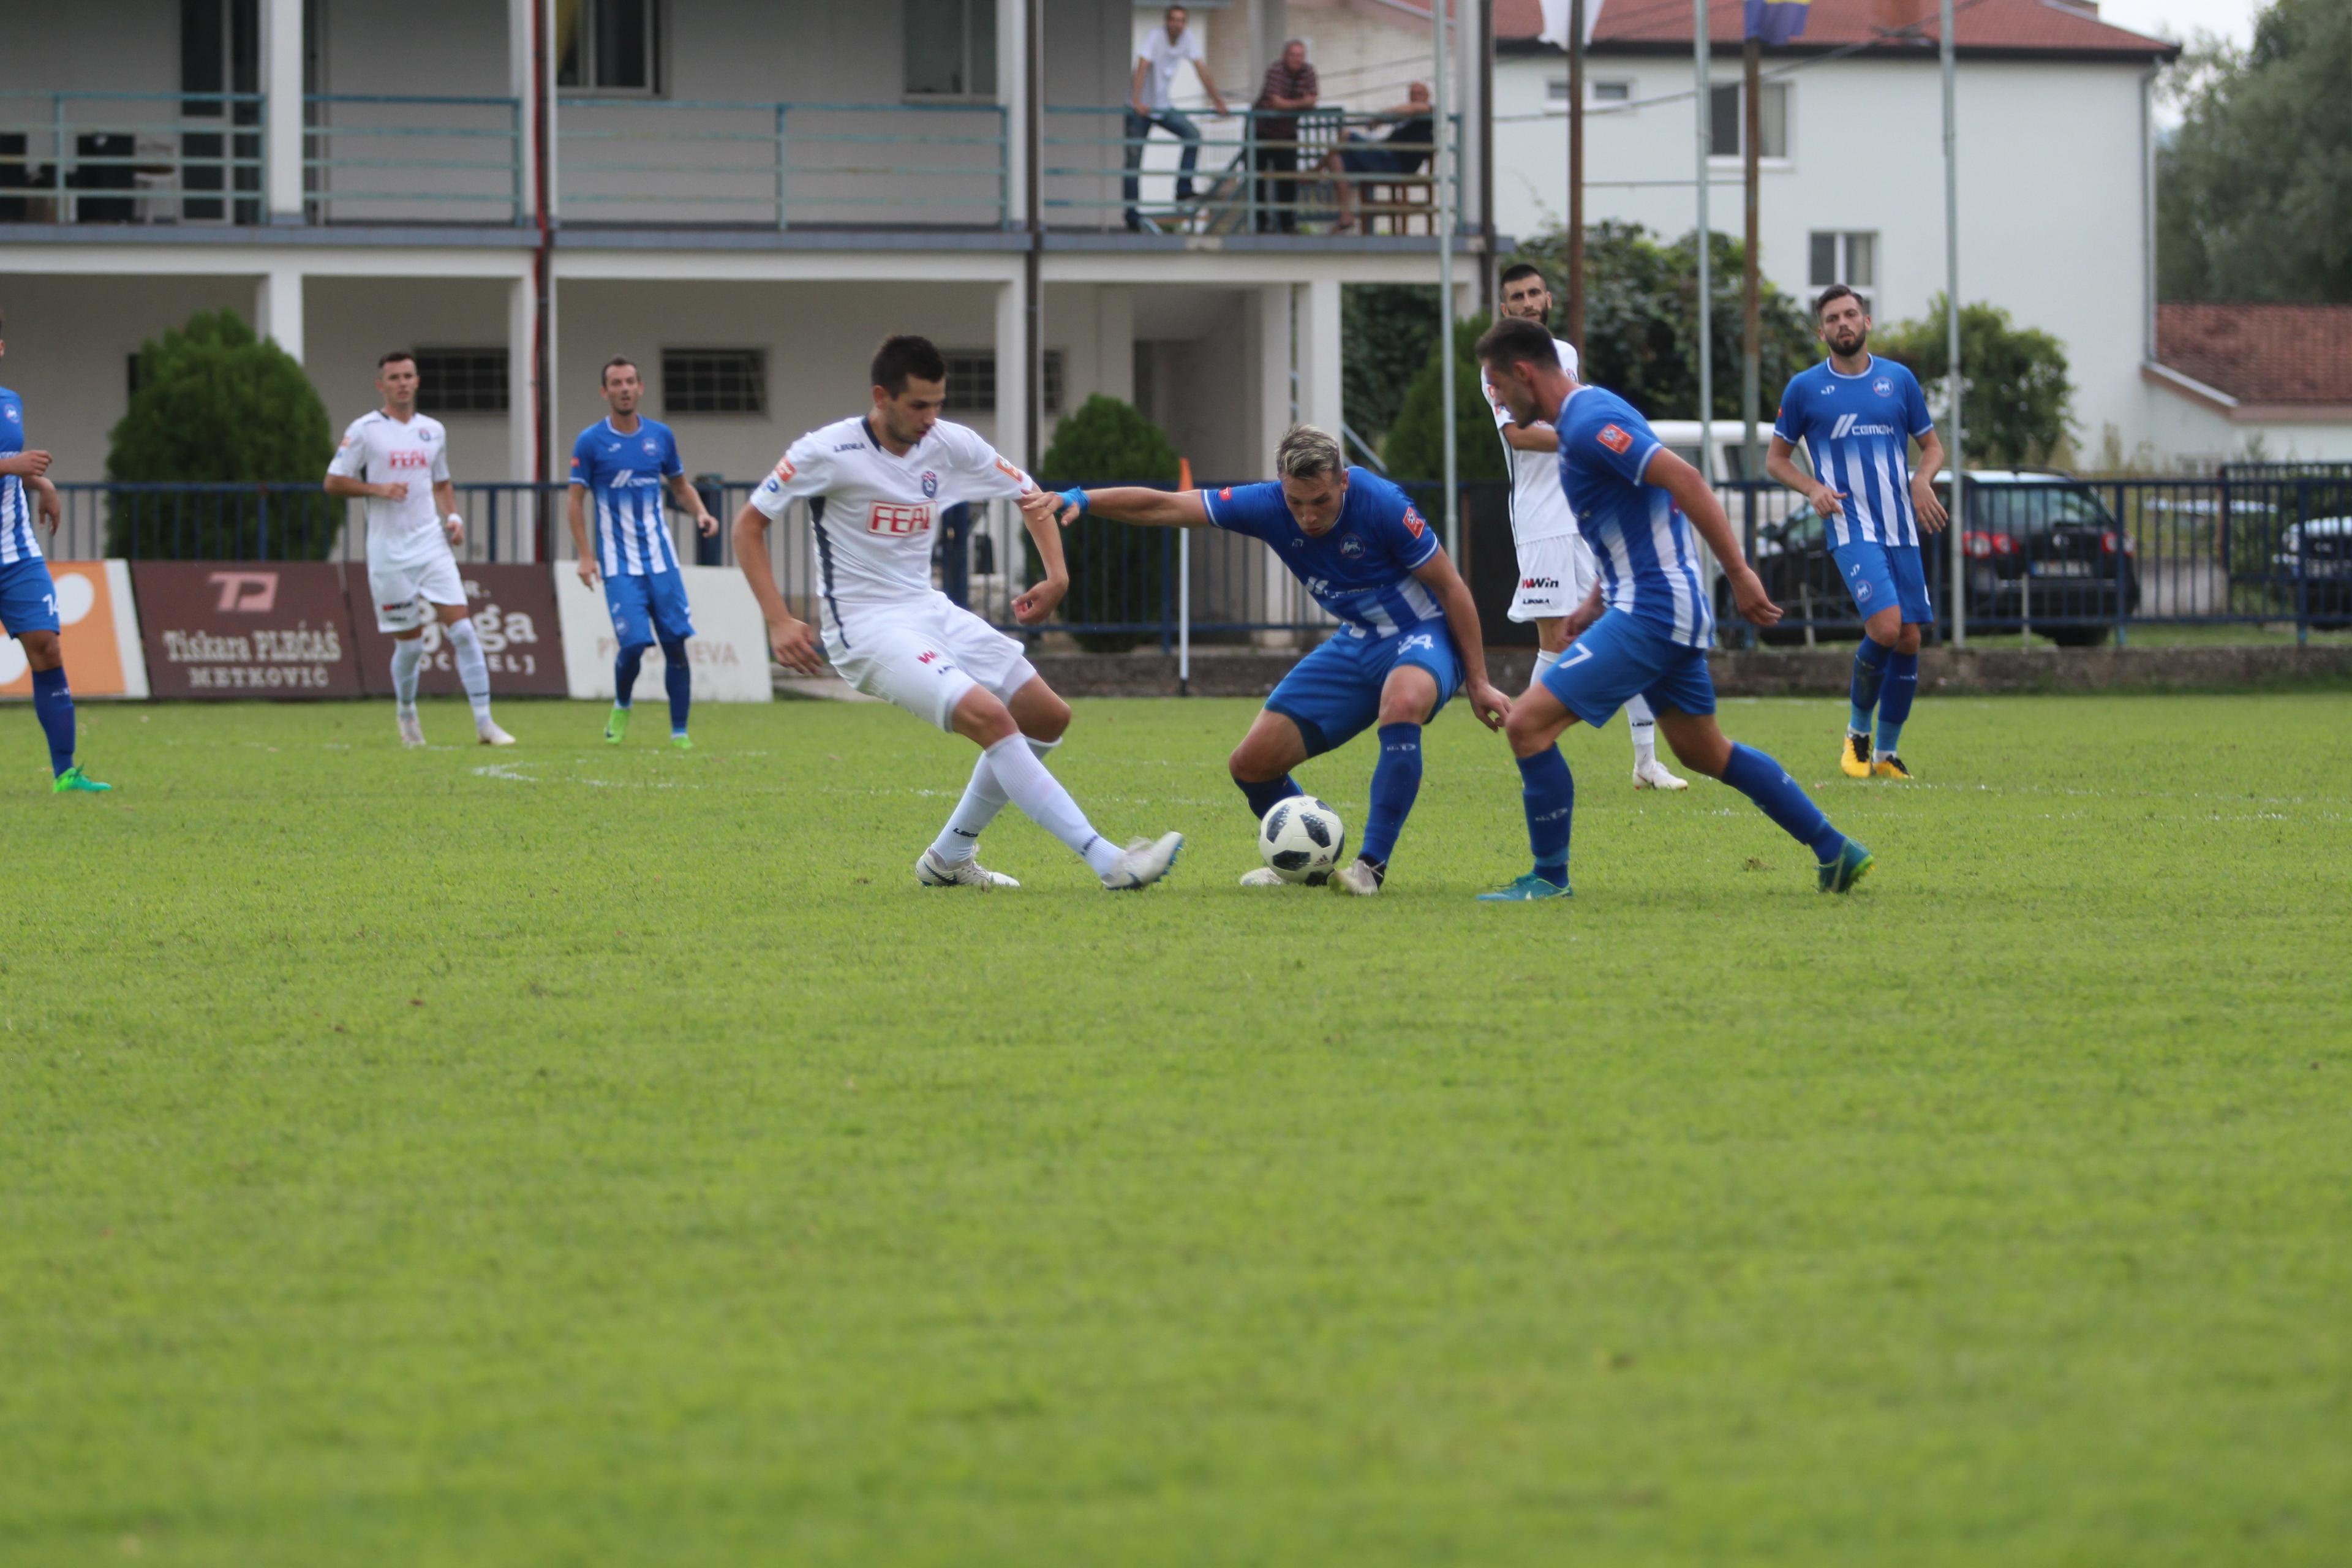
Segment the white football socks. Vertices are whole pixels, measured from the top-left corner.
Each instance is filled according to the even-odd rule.
[[[1096,832],[1078,805],[1032,750],[1027,739],[1016,733],[985,749],[982,758],[1005,797],[1035,823],[1048,831],[1081,858],[1099,876],[1107,874],[1118,861],[1123,851]]]
[[[933,844],[931,852],[944,861],[961,861],[975,856],[978,838],[1009,801],[984,753],[977,760],[966,791]],[[1024,736],[1029,750],[1041,761],[1061,742],[1042,741]]]
[[[1539,648],[1536,655],[1531,679],[1539,680],[1544,674],[1559,661],[1562,654]]]
[[[464,618],[444,626],[444,634],[451,647],[453,659],[472,708],[478,727],[488,723],[491,716],[489,678],[485,657],[470,618]]]
[[[395,642],[391,665],[398,713],[403,717],[414,715],[424,649],[422,636]]]
[[[1643,696],[1636,695],[1628,699],[1625,706],[1637,766],[1654,761],[1655,757],[1655,717]]]

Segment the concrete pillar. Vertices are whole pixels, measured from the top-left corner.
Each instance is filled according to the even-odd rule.
[[[1030,55],[1028,33],[1029,0],[998,0],[996,6],[997,68],[996,101],[1003,108],[1006,209],[1002,217],[1006,227],[1025,224],[1031,171],[1028,159],[1024,119],[1030,84],[1026,79]],[[1000,365],[1000,386],[1018,385],[1018,382],[1005,380]],[[1014,451],[999,441],[1000,450]]]
[[[1272,475],[1275,448],[1294,421],[1292,284],[1261,285],[1251,291],[1255,331],[1250,334],[1258,353],[1255,399],[1257,438],[1244,472]],[[1297,615],[1297,584],[1278,554],[1270,549],[1261,553],[1265,620],[1288,620]],[[1260,640],[1277,646],[1286,646],[1288,639],[1285,634],[1265,634]]]
[[[303,0],[265,0],[262,8],[262,75],[266,192],[269,220],[273,224],[301,224],[304,220],[303,125],[304,52]]]
[[[1025,397],[1022,395],[1028,366],[1024,282],[1017,277],[998,285],[995,304],[995,357],[997,394],[993,444],[998,451],[1017,465],[1024,463],[1030,444]]]
[[[289,266],[261,274],[257,283],[254,315],[255,331],[258,336],[275,342],[299,364],[304,359],[304,279],[300,271]]]
[[[1096,373],[1097,390],[1108,396],[1132,404],[1135,396],[1134,294],[1130,287],[1105,285],[1095,288],[1097,358]]]
[[[520,483],[536,479],[538,429],[546,390],[536,382],[533,342],[536,310],[535,285],[528,272],[509,282],[507,338],[509,387],[508,479]]]
[[[509,53],[508,94],[516,100],[520,134],[515,150],[520,163],[518,223],[530,221],[537,210],[538,128],[533,111],[536,90],[534,47],[534,19],[548,0],[508,0]]]
[[[1337,278],[1319,277],[1298,288],[1299,314],[1297,367],[1301,419],[1339,435],[1342,427],[1343,350],[1341,322],[1341,284]]]

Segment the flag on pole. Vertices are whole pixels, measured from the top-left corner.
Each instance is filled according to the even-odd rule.
[[[1808,15],[1810,0],[1745,0],[1744,37],[1771,45],[1785,44],[1803,32]]]
[[[1566,50],[1569,40],[1570,8],[1570,0],[1539,0],[1542,24],[1538,40]],[[1603,0],[1585,0],[1585,44],[1591,45]]]

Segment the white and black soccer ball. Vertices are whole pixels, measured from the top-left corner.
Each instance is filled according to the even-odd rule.
[[[1346,826],[1336,811],[1321,799],[1298,795],[1277,804],[1263,817],[1257,844],[1266,865],[1286,882],[1317,884],[1326,879],[1340,860],[1345,847]]]

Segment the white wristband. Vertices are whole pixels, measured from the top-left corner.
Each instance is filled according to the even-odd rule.
[[[446,523],[463,526],[464,519],[460,513],[454,511],[447,514],[445,520]]]

